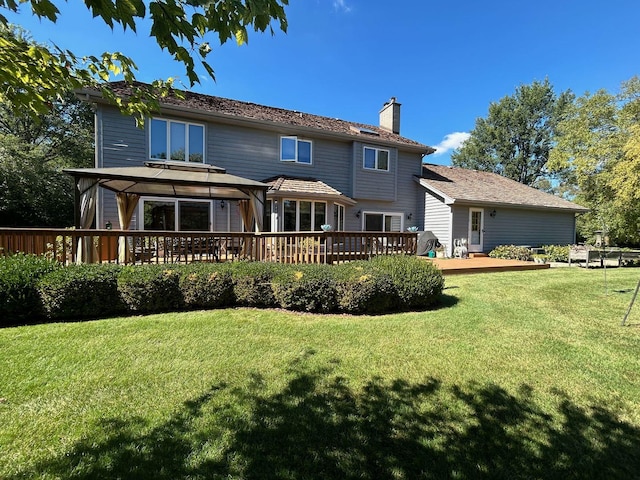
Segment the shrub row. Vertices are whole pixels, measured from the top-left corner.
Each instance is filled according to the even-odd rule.
[[[370,261],[360,261],[336,266],[322,265],[286,265],[255,262],[240,262],[216,264],[120,266],[111,264],[61,266],[54,262],[31,256],[8,257],[0,259],[0,292],[5,300],[0,306],[0,318],[6,324],[45,319],[85,319],[132,313],[151,313],[190,309],[206,309],[232,306],[275,307],[308,312],[341,312],[359,314],[421,309],[433,306],[437,301],[445,284],[441,272],[431,264],[415,257],[395,255],[378,257]]]
[[[568,262],[569,257],[570,245],[546,245],[541,248],[544,250],[544,256],[547,261],[554,262]]]
[[[59,264],[52,260],[39,256],[23,254],[17,254],[0,258],[0,326],[4,323],[25,321],[41,314],[39,296],[36,286],[38,280],[46,274],[59,268]]]
[[[527,261],[532,261],[534,257],[530,249],[526,247],[511,245],[501,245],[493,249],[488,255],[493,258],[518,260]],[[568,262],[570,246],[568,245],[546,245],[542,247],[545,253],[536,255],[536,258],[541,258],[546,261],[555,262]]]
[[[532,261],[533,257],[530,249],[526,247],[511,245],[502,245],[494,248],[489,254],[490,258],[505,259],[527,261]]]

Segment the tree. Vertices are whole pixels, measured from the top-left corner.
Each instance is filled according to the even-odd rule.
[[[569,91],[556,95],[550,82],[546,80],[542,83],[535,81],[530,85],[520,85],[513,96],[506,96],[499,101],[490,103],[487,119],[478,118],[469,139],[457,150],[451,156],[453,164],[461,167],[497,173],[527,185],[544,186],[543,180],[550,176],[547,165],[557,123],[567,105],[571,103],[573,96]],[[546,187],[550,188],[551,184],[547,182]]]
[[[0,226],[27,226],[56,227],[72,225],[74,217],[74,183],[72,178],[61,171],[65,167],[90,167],[93,163],[93,111],[89,105],[75,98],[72,92],[63,95],[64,101],[54,103],[49,114],[37,118],[27,115],[16,116],[5,104],[0,105]]]
[[[11,104],[17,112],[28,111],[34,116],[46,113],[63,92],[90,86],[100,87],[103,95],[117,105],[124,113],[132,115],[140,122],[152,111],[158,108],[158,101],[168,94],[174,79],[154,80],[151,89],[135,85],[136,66],[132,58],[118,52],[105,52],[96,56],[78,57],[71,51],[61,49],[54,45],[35,44],[21,29],[10,25],[5,17],[0,14],[0,83],[4,86],[0,92],[0,102]],[[284,8],[289,0],[85,0],[85,6],[112,29],[116,26],[136,31],[139,23],[146,19],[151,21],[150,33],[162,50],[166,49],[173,58],[184,65],[190,86],[199,82],[195,64],[198,57],[201,67],[214,79],[214,71],[205,59],[212,49],[207,37],[216,33],[220,45],[233,38],[240,46],[248,41],[248,31],[263,32],[269,29],[273,35],[272,22],[279,23],[280,29],[286,32],[287,22]],[[60,13],[53,0],[0,0],[0,6],[16,13],[22,4],[29,4],[33,15],[55,23]],[[126,101],[113,94],[107,82],[118,74],[134,86],[132,96]]]
[[[622,84],[621,92],[617,95],[601,90],[593,94],[588,93],[576,99],[557,128],[557,144],[551,153],[550,167],[559,171],[566,182],[575,185],[578,190],[577,201],[591,208],[590,213],[582,217],[579,227],[581,235],[589,239],[595,231],[605,228],[613,242],[624,244],[640,244],[640,226],[640,80],[636,77]]]

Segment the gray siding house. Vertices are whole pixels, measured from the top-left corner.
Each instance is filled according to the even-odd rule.
[[[277,232],[296,231],[319,231],[322,224],[330,224],[334,230],[359,231],[402,231],[411,226],[434,232],[451,256],[455,239],[467,239],[469,251],[488,251],[500,244],[536,245],[573,243],[575,239],[575,215],[588,210],[575,204],[494,174],[443,166],[423,164],[423,158],[435,149],[400,136],[400,104],[393,98],[382,106],[379,125],[375,126],[188,92],[181,98],[171,96],[163,100],[159,113],[146,121],[143,128],[137,128],[133,118],[123,115],[96,91],[80,91],[81,97],[96,106],[96,168],[141,166],[150,161],[213,165],[231,174],[268,184],[265,230]],[[243,227],[238,201],[147,196],[140,199],[131,224],[136,230],[240,231]],[[116,224],[118,217],[115,193],[100,188],[96,212],[96,226],[104,228],[107,223]],[[114,83],[113,87],[120,96],[125,97],[132,91],[125,83]]]
[[[451,256],[456,239],[467,239],[469,252],[487,252],[499,245],[517,245],[538,246],[556,244],[570,245],[575,242],[575,215],[587,212],[586,208],[561,198],[541,191],[493,173],[429,164],[424,164],[422,175],[414,178],[424,189],[424,229],[432,231],[445,246],[447,253]]]
[[[125,116],[102,99],[98,91],[81,91],[82,98],[96,105],[96,168],[139,166],[148,161],[166,161],[180,163],[202,163],[224,168],[227,173],[267,183],[271,186],[267,194],[267,231],[319,231],[322,224],[330,224],[336,230],[402,231],[411,226],[422,227],[424,189],[412,179],[421,173],[423,157],[433,152],[432,148],[399,135],[400,105],[394,98],[384,104],[380,112],[380,125],[374,126],[189,92],[184,92],[184,98],[170,97],[162,101],[160,113],[145,122],[144,128],[137,128],[133,118]],[[236,201],[160,198],[142,196],[130,228],[141,230],[238,231],[243,225]],[[107,223],[116,224],[118,218],[115,195],[101,188],[97,202],[96,225],[103,228]],[[131,92],[125,83],[114,83],[117,93],[124,98]]]

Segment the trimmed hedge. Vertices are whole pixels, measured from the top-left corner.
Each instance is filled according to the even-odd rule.
[[[548,261],[553,262],[568,262],[570,247],[569,245],[564,246],[560,245],[546,245],[542,247],[544,250],[544,256]]]
[[[274,296],[281,308],[300,311],[327,313],[336,310],[336,283],[331,270],[333,266],[327,265],[304,265],[286,266],[273,278],[272,285]]]
[[[390,277],[395,289],[400,308],[406,310],[423,309],[431,307],[436,304],[444,288],[444,278],[440,270],[433,264],[414,256],[394,255],[376,257],[370,260],[372,267],[384,272]]]
[[[362,261],[349,264],[344,264],[333,267],[336,280],[336,299],[339,310],[352,314],[377,314],[392,311],[398,304],[397,292],[391,277],[383,271],[372,267],[370,263]]]
[[[0,325],[20,322],[26,318],[71,319],[98,318],[124,313],[156,313],[185,309],[218,308],[237,305],[260,307],[278,307],[305,312],[367,314],[428,308],[436,304],[444,286],[444,280],[440,271],[432,264],[416,257],[398,255],[377,257],[370,261],[358,261],[340,265],[285,265],[272,263],[246,262],[215,264],[119,266],[110,264],[60,266],[56,262],[35,256],[19,255],[0,259]]]
[[[123,268],[118,278],[118,290],[123,301],[129,311],[137,313],[151,313],[172,311],[180,308],[184,305],[179,283],[180,277],[176,268],[162,265],[142,265],[138,266],[127,266]]]
[[[229,268],[224,264],[220,265],[216,264],[191,264],[180,268],[179,271],[180,278],[179,285],[182,296],[182,300],[186,308],[199,309],[219,308],[233,305],[234,299],[233,279]]]
[[[76,319],[105,317],[125,312],[125,307],[119,296],[118,287],[118,275],[121,270],[120,266],[112,264],[81,264],[61,268],[47,274],[40,279],[37,286],[45,315],[52,319]]]
[[[273,277],[282,269],[282,265],[272,263],[241,261],[230,264],[231,272],[233,279],[234,297],[237,305],[265,308],[274,307],[278,305],[272,287]]]
[[[21,322],[35,321],[41,318],[44,314],[36,285],[39,279],[46,274],[61,267],[59,263],[53,260],[40,256],[19,253],[14,255],[0,257],[0,327]]]
[[[489,254],[489,257],[493,258],[502,259],[514,260],[527,261],[532,261],[533,258],[531,250],[529,248],[512,245],[503,245],[495,247]]]

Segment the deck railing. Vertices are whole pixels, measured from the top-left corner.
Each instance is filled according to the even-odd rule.
[[[65,264],[84,262],[96,262],[125,264],[215,262],[243,259],[282,263],[339,263],[360,259],[366,259],[383,254],[416,254],[417,234],[408,232],[290,232],[284,233],[194,232],[140,231],[63,229],[0,228],[0,256],[18,252],[49,256]]]

